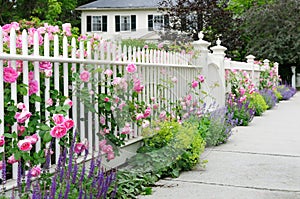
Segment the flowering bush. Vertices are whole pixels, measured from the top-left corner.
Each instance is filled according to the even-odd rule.
[[[259,116],[263,114],[262,113],[268,109],[268,106],[265,101],[263,96],[259,93],[255,92],[255,93],[247,95],[248,97],[249,103],[250,101],[249,107],[255,110],[255,116]]]
[[[281,94],[282,98],[282,100],[287,100],[291,98],[296,92],[297,91],[296,89],[291,87],[291,86],[284,85],[280,85],[277,87],[277,91]]]
[[[264,90],[260,90],[260,94],[263,96],[265,101],[268,106],[269,109],[273,108],[276,104],[277,100],[277,98],[273,90],[271,89],[262,89]]]

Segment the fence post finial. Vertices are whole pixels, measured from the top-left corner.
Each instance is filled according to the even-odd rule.
[[[247,62],[248,63],[254,63],[255,56],[251,55],[247,55],[249,56],[246,56]]]
[[[211,50],[212,50],[214,55],[220,56],[224,58],[226,54],[225,52],[227,49],[226,47],[222,46],[221,45],[221,39],[220,41],[219,36],[216,42],[217,45],[212,47],[211,46]]]

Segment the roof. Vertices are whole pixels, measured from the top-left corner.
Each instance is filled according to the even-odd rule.
[[[160,2],[160,0],[98,0],[81,6],[76,9],[77,10],[92,10],[111,9],[128,9],[128,8],[132,9],[151,8],[158,8],[158,2]]]

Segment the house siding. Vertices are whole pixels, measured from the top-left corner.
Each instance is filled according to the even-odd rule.
[[[100,10],[90,11],[82,11],[81,18],[81,26],[82,34],[86,34],[87,32],[87,16],[93,16],[106,15],[107,17],[107,32],[98,32],[103,38],[108,39],[113,39],[120,36],[120,34],[122,38],[140,38],[148,34],[154,32],[148,30],[148,15],[155,15],[159,14],[157,10],[158,9],[148,9],[134,10],[130,9],[132,10],[104,10],[98,11]],[[136,15],[136,31],[122,32],[116,32],[115,23],[116,25],[115,16],[117,16],[118,15],[127,15],[129,16]]]

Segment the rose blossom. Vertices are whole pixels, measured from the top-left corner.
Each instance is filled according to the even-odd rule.
[[[64,115],[60,114],[54,114],[52,118],[53,119],[55,124],[57,125],[62,124],[65,120]]]
[[[16,81],[18,77],[18,73],[14,68],[10,67],[7,67],[3,68],[3,78],[4,82],[11,83],[17,82]]]
[[[127,65],[126,69],[128,73],[132,73],[136,72],[137,69],[135,64],[131,63]]]
[[[65,136],[67,132],[67,128],[63,125],[60,125],[53,127],[50,132],[50,135],[55,138],[61,138]]]
[[[64,103],[64,105],[69,105],[71,108],[73,104],[72,100],[71,100],[68,98],[67,98]]]
[[[166,118],[166,111],[162,111],[159,116],[159,118],[164,119]]]
[[[34,73],[35,72],[31,71],[28,73],[28,77],[29,81],[33,80],[34,78]]]
[[[100,124],[105,125],[105,117],[101,116],[100,117]]]
[[[73,120],[71,119],[66,119],[63,124],[67,129],[68,130],[69,130],[74,127],[74,123],[75,124]]]
[[[101,140],[99,143],[99,146],[101,150],[106,144],[108,142],[105,140]]]
[[[17,145],[20,150],[23,151],[30,151],[32,149],[32,145],[30,140],[29,139],[25,139],[23,140],[19,140]]]
[[[66,24],[62,24],[62,27],[63,31],[66,35],[67,36],[72,36],[71,29],[71,24],[69,23],[64,23]]]
[[[7,161],[9,164],[13,164],[19,161],[15,159],[14,154],[10,156]]]
[[[143,116],[145,117],[143,118],[146,118],[150,116],[151,114],[151,109],[149,106],[145,111]]]
[[[142,113],[140,113],[136,115],[136,119],[137,121],[144,118],[144,114]]]
[[[99,133],[104,136],[105,135],[109,133],[110,133],[109,129],[104,128],[102,131],[101,129]]]
[[[90,78],[90,72],[89,72],[85,70],[83,71],[82,71],[80,75],[80,79],[84,82],[88,82]]]
[[[0,170],[4,169],[3,168],[3,163],[4,165],[3,161],[0,161]]]
[[[114,72],[110,69],[106,69],[104,72],[104,74],[108,76],[109,78],[113,73]]]
[[[122,127],[121,134],[129,134],[131,131],[130,124],[128,123],[127,122],[123,128]]]
[[[109,98],[107,97],[105,97],[104,100],[105,102],[109,102]]]
[[[110,145],[104,145],[102,148],[102,152],[106,153],[110,153],[113,152],[113,147]]]
[[[47,105],[52,106],[53,104],[53,99],[51,98],[49,98],[46,102]]]
[[[45,76],[48,77],[52,77],[53,71],[51,70],[45,70],[44,73],[45,71]]]
[[[26,108],[25,104],[20,102],[20,103],[17,104],[17,108],[21,110],[26,109]]]
[[[107,160],[111,160],[115,158],[114,153],[113,152],[109,152],[107,155]]]
[[[39,68],[42,70],[52,70],[52,63],[47,61],[43,61],[39,63]]]
[[[203,83],[205,79],[203,75],[199,75],[198,78],[201,83]]]
[[[36,177],[40,175],[41,173],[41,168],[38,166],[34,166],[30,171],[30,173],[32,177]]]
[[[35,80],[31,80],[29,83],[29,96],[38,92],[39,88],[38,87],[38,82]]]
[[[30,112],[23,109],[21,113],[17,112],[15,115],[15,119],[16,119],[18,123],[23,123],[28,119],[30,118],[32,114]]]
[[[82,143],[76,143],[74,148],[74,152],[78,154],[79,154],[85,150],[86,149],[87,149],[86,145]]]
[[[18,136],[21,136],[24,132],[26,130],[25,126],[18,126],[17,128],[18,132]]]
[[[5,138],[2,134],[0,137],[0,147],[2,147],[5,143]]]
[[[38,140],[39,138],[37,134],[33,134],[32,136],[25,136],[25,139],[29,140],[31,143],[31,144],[35,144]]]
[[[196,88],[198,86],[199,82],[195,80],[193,80],[192,85],[193,88]]]

